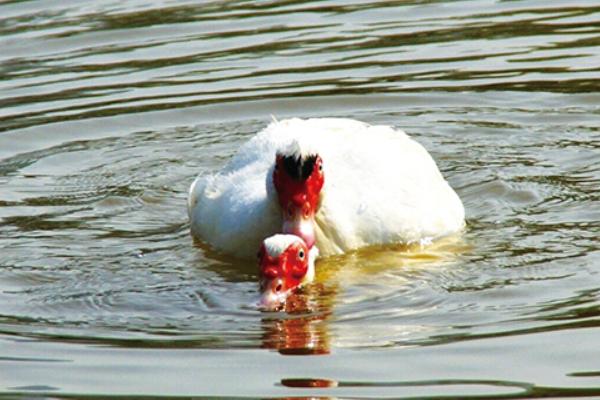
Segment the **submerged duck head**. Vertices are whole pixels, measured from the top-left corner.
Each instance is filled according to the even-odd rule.
[[[268,310],[277,310],[284,304],[287,297],[300,286],[313,280],[314,276],[314,263],[319,251],[314,247],[310,249],[301,237],[285,234],[277,234],[264,240],[258,253],[258,259],[260,270],[261,307]]]

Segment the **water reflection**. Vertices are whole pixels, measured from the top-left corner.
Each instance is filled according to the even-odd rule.
[[[0,341],[6,343],[0,391],[56,390],[58,395],[108,397],[120,394],[281,397],[303,391],[289,386],[324,386],[339,381],[339,387],[321,389],[348,397],[426,397],[445,396],[552,397],[598,396],[598,332],[600,328],[599,229],[600,211],[599,124],[600,7],[597,0],[545,2],[535,1],[306,1],[122,2],[99,0],[92,2],[0,1],[0,316]],[[436,249],[369,249],[319,262],[317,280],[282,313],[261,313],[253,305],[258,293],[256,267],[191,245],[185,212],[186,192],[195,175],[217,171],[250,135],[264,127],[272,114],[278,117],[338,116],[401,127],[424,144],[464,202],[469,222],[463,242]],[[284,354],[328,354],[322,357],[280,357]],[[230,376],[244,376],[234,388]],[[115,369],[129,371],[113,380]],[[155,380],[164,374],[178,379]],[[293,381],[312,376],[312,382]]]
[[[414,300],[414,279],[422,278],[430,271],[436,271],[439,277],[443,266],[453,263],[470,248],[459,234],[428,244],[374,246],[343,255],[318,260],[316,264],[316,282],[289,296],[285,304],[285,308],[279,312],[267,312],[262,319],[263,334],[262,347],[276,350],[283,355],[318,355],[330,353],[334,334],[331,330],[332,321],[364,320],[367,315],[371,318],[381,318],[389,324],[402,317],[405,312],[414,313],[418,308],[408,306]],[[353,335],[353,346],[371,345],[379,337],[389,335],[392,329],[385,329],[379,333],[373,326],[367,338]],[[415,327],[396,324],[394,335],[402,335],[412,331]],[[399,301],[403,296],[406,309],[401,306],[391,310],[385,305]],[[419,304],[425,309],[429,309],[433,304]],[[361,328],[353,327],[354,332],[360,332]]]
[[[284,312],[272,313],[261,320],[264,328],[262,347],[276,350],[282,355],[321,355],[330,353],[331,337],[329,323],[333,310],[333,306],[338,289],[334,286],[327,286],[319,282],[308,286],[304,289],[293,294],[286,300]]]

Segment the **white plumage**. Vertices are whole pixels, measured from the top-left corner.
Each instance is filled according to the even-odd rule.
[[[277,234],[267,238],[262,242],[268,255],[272,257],[278,257],[291,245],[298,242],[303,240],[294,235],[286,234]]]
[[[408,243],[433,239],[459,231],[464,227],[464,208],[458,196],[443,178],[434,161],[424,148],[401,131],[387,126],[372,126],[355,120],[329,118],[304,120],[296,118],[274,122],[247,142],[219,173],[198,177],[190,187],[188,205],[192,234],[223,252],[246,258],[254,256],[263,239],[281,231],[282,219],[272,178],[275,156],[278,151],[297,152],[302,154],[317,153],[322,157],[325,183],[322,190],[320,207],[316,215],[316,245],[323,256],[338,254],[364,246],[391,243]]]

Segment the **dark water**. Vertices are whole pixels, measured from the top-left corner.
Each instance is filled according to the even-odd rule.
[[[107,1],[11,1],[0,3],[0,393],[13,397],[197,396],[270,397],[409,397],[462,396],[485,397],[600,396],[600,4],[596,1],[269,1],[159,2]],[[344,116],[401,127],[426,146],[466,205],[468,228],[463,238],[453,238],[426,249],[376,249],[320,261],[316,283],[295,298],[287,313],[261,313],[252,306],[257,296],[256,265],[236,261],[191,242],[185,207],[187,188],[197,173],[218,170],[244,141],[267,124],[272,116]]]

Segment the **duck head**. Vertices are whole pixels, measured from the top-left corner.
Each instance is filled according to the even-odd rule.
[[[273,183],[278,195],[279,204],[282,212],[283,224],[282,233],[292,234],[301,237],[309,248],[312,248],[316,241],[315,232],[315,215],[319,208],[321,190],[324,183],[323,161],[318,154],[303,154],[293,147],[282,152],[277,152],[273,174]]]
[[[296,289],[302,285],[314,280],[314,263],[319,251],[314,247],[310,250],[305,242],[298,236],[286,234],[277,234],[264,240],[258,253],[258,258],[260,269],[261,307],[268,310],[276,310],[283,306],[287,297]]]

